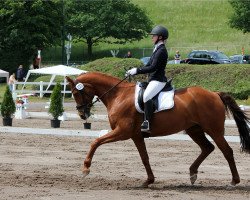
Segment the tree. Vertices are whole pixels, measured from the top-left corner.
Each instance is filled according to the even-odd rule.
[[[57,83],[55,86],[51,95],[51,101],[50,106],[48,112],[52,115],[53,119],[58,119],[58,117],[62,115],[64,111],[63,106],[63,100],[61,92],[61,87],[60,83]]]
[[[19,64],[27,65],[29,61],[34,54],[39,49],[45,48],[56,44],[60,41],[61,33],[62,14],[61,9],[61,2],[58,0],[50,0],[46,1],[40,0],[17,0],[19,1],[11,0],[0,1],[0,64],[3,68],[13,72]]]
[[[250,32],[250,1],[248,0],[229,0],[229,1],[232,6],[234,10],[234,12],[230,19],[230,26],[233,28],[235,28],[243,31],[244,33],[249,32]]]
[[[68,5],[68,9],[65,10],[68,14],[67,28],[69,32],[80,39],[82,39],[87,43],[88,49],[88,54],[90,58],[92,55],[92,46],[100,42],[113,43],[118,43],[122,44],[128,42],[139,40],[146,36],[146,33],[150,31],[152,23],[143,10],[138,7],[130,2],[130,0],[107,0],[77,1],[71,0]]]
[[[1,106],[1,114],[3,118],[11,118],[11,117],[15,112],[16,109],[15,104],[13,99],[12,94],[10,90],[8,85],[7,85],[5,90],[3,100]]]

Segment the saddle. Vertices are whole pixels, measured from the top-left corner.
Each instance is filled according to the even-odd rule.
[[[169,92],[174,90],[171,83],[172,81],[172,79],[170,79],[166,84],[162,90],[149,101],[152,101],[153,107],[152,112],[157,112],[163,110],[165,110],[160,107],[160,105],[162,105],[159,99],[162,99],[158,96],[163,92]],[[137,103],[136,101],[137,106],[135,107],[139,107],[141,111],[144,111],[144,108],[143,95],[145,91],[148,84],[148,82],[141,82],[137,85],[139,85],[139,89],[137,99]],[[164,109],[168,109],[170,108],[166,108]]]

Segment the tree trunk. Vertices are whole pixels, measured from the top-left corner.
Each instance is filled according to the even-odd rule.
[[[88,54],[88,59],[91,60],[92,56],[92,44],[93,46],[92,38],[87,38]]]

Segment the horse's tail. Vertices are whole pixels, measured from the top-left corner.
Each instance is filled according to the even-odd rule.
[[[249,153],[250,153],[250,127],[249,129],[248,122],[250,125],[250,120],[247,116],[245,112],[241,110],[241,109],[237,104],[233,98],[228,94],[221,92],[218,93],[225,106],[227,112],[228,114],[228,110],[229,110],[231,114],[232,114],[237,125],[240,136],[241,145],[242,151]]]

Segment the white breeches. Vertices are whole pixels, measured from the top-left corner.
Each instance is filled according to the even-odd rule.
[[[145,103],[149,100],[153,98],[157,93],[163,89],[166,84],[166,82],[161,82],[153,80],[154,81],[150,81],[144,93],[143,98],[143,102]]]

